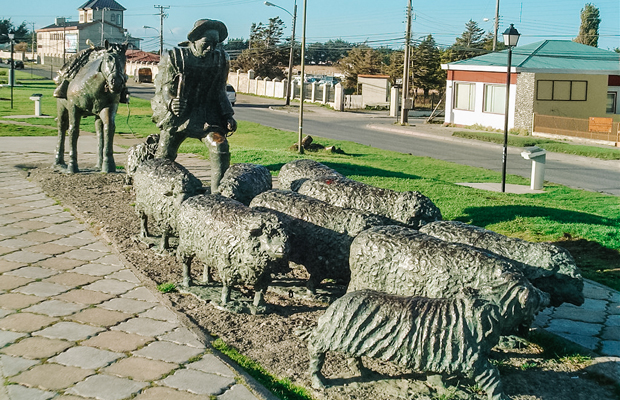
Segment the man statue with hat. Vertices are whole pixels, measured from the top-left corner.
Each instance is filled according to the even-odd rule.
[[[162,55],[159,66],[159,72],[155,81],[156,93],[151,103],[153,111],[153,120],[160,129],[160,139],[155,157],[176,160],[179,145],[188,137],[200,139],[209,149],[211,164],[211,193],[217,192],[220,181],[231,162],[227,137],[236,130],[237,124],[233,117],[234,112],[226,93],[226,84],[230,63],[228,55],[220,45],[228,35],[227,28],[222,22],[208,19],[197,20],[188,36],[188,41],[179,44],[180,48],[175,48]]]

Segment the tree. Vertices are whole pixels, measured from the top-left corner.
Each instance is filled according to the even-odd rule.
[[[357,89],[358,75],[365,75],[363,74],[373,75],[380,74],[384,68],[383,59],[383,55],[378,51],[366,45],[361,45],[350,50],[345,57],[338,61],[337,65],[340,70],[344,73],[345,77],[343,84],[346,89]]]
[[[31,34],[26,26],[26,22],[23,22],[17,27],[12,23],[10,18],[8,19],[0,19],[0,44],[7,43],[9,42],[8,34],[11,33],[15,34],[14,40],[17,42],[25,42],[30,44],[32,40]]]
[[[340,39],[330,40],[324,43],[317,42],[309,45],[306,51],[306,58],[308,62],[319,64],[331,64],[335,63],[345,56],[355,45]]]
[[[587,3],[581,11],[581,23],[578,36],[573,40],[576,42],[594,47],[598,47],[599,27],[601,21],[600,16],[599,9],[590,3]]]
[[[479,28],[476,22],[470,19],[466,24],[466,28],[460,37],[456,38],[455,43],[451,46],[449,55],[450,59],[450,62],[471,58],[486,53],[485,49],[485,31],[481,28]]]
[[[262,46],[269,47],[278,45],[283,35],[284,23],[279,17],[269,18],[269,23],[265,25],[261,21],[258,25],[253,23],[251,27],[250,38],[250,47],[258,47]]]
[[[441,89],[445,83],[445,79],[442,72],[441,65],[441,57],[440,52],[432,35],[429,34],[419,45],[414,48],[412,56],[412,65],[410,69],[413,75],[413,85],[424,90],[424,95],[428,96],[429,91],[435,89]]]

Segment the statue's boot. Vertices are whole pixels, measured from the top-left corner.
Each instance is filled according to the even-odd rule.
[[[53,97],[57,98],[66,99],[67,97],[67,91],[69,83],[70,82],[66,80],[62,80],[53,93]]]
[[[219,193],[219,185],[223,176],[230,164],[230,158],[229,145],[225,135],[217,132],[210,132],[204,140],[209,148],[211,168],[211,193]]]

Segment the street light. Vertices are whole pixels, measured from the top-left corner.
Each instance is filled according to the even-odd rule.
[[[8,36],[10,40],[10,49],[11,57],[10,72],[9,83],[11,90],[11,109],[13,109],[13,91],[15,78],[14,61],[14,33],[8,33]]]
[[[518,31],[514,27],[512,23],[510,26],[503,34],[504,40],[504,44],[508,47],[506,89],[505,110],[504,133],[503,155],[502,178],[501,191],[505,192],[506,171],[507,153],[508,132],[509,110],[510,89],[511,77],[512,48],[517,45],[520,35]]]
[[[288,106],[290,105],[291,92],[292,80],[292,75],[294,52],[294,46],[296,23],[297,9],[296,0],[295,1],[294,6],[294,10],[293,15],[287,10],[279,6],[268,1],[264,2],[265,5],[275,7],[280,9],[291,15],[292,19],[292,33],[290,47],[290,53],[289,64],[288,79],[286,91],[286,101],[285,105]]]
[[[160,57],[164,56],[163,55],[163,40],[162,33],[156,28],[149,26],[143,26],[144,29],[152,29],[157,31],[160,38]]]

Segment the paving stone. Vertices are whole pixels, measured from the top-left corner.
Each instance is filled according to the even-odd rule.
[[[40,302],[45,299],[42,297],[27,295],[16,293],[8,293],[0,295],[0,307],[5,308],[3,309],[18,310],[27,307]]]
[[[620,357],[620,340],[606,340],[602,341],[602,346],[601,353],[605,355],[611,356]]]
[[[79,274],[77,273],[65,272],[44,280],[46,282],[56,283],[70,288],[74,288],[92,283],[101,278],[95,277],[88,275]]]
[[[15,238],[13,239],[4,240],[0,241],[0,246],[5,247],[7,247],[17,249],[22,249],[27,247],[31,247],[37,244],[34,242],[22,239]]]
[[[120,298],[114,298],[110,300],[99,305],[99,307],[110,310],[121,311],[126,313],[135,314],[140,313],[153,307],[155,304],[142,301],[132,299]]]
[[[222,395],[217,397],[218,400],[259,400],[249,389],[244,386],[240,384],[236,384]]]
[[[165,387],[153,387],[147,389],[136,397],[134,400],[172,400],[170,399],[179,400],[204,400],[206,397],[183,391],[179,391],[171,388]]]
[[[603,332],[602,333],[601,338],[605,340],[620,340],[620,326],[608,326],[603,328]]]
[[[21,206],[13,205],[15,206],[10,206],[2,208],[0,208],[0,215],[4,215],[19,212],[25,211],[31,209],[28,207]]]
[[[141,349],[133,352],[134,355],[148,358],[158,360],[176,363],[181,363],[186,362],[191,358],[203,353],[204,349],[195,348],[187,346],[178,345],[170,342],[156,341]]]
[[[33,231],[17,237],[16,239],[22,239],[27,240],[30,242],[36,243],[38,244],[45,243],[60,239],[63,236],[59,235],[55,235],[50,233],[41,232],[37,231]]]
[[[86,230],[82,230],[84,231],[75,234],[70,237],[72,238],[88,240],[92,243],[97,241],[97,238],[90,232]]]
[[[10,377],[15,375],[21,372],[26,370],[34,365],[38,364],[41,361],[37,360],[29,360],[24,358],[18,357],[14,357],[6,355],[0,355],[0,364],[3,377]]]
[[[124,356],[124,354],[85,346],[77,346],[71,348],[64,352],[50,359],[49,361],[64,365],[78,367],[86,369],[97,369],[105,366]]]
[[[36,331],[57,321],[59,319],[42,315],[29,313],[17,313],[15,314],[11,314],[0,320],[0,329],[9,330],[17,332],[25,332],[27,333]]]
[[[15,262],[0,259],[0,273],[2,273],[17,269],[22,267],[26,265],[25,263]]]
[[[4,215],[2,216],[0,216],[0,226],[5,225],[12,224],[18,221],[19,221],[19,219],[12,217]]]
[[[10,310],[0,309],[0,319],[5,317],[6,316],[15,312],[15,310]]]
[[[71,235],[84,230],[84,226],[81,225],[75,222],[67,222],[69,223],[57,224],[53,225],[43,229],[38,229],[41,231],[47,233],[63,235]]]
[[[53,257],[39,262],[36,264],[43,267],[62,271],[69,270],[73,269],[84,264],[84,261],[57,257]]]
[[[35,213],[42,215],[48,215],[55,214],[63,212],[63,208],[61,206],[57,205],[52,205],[54,206],[49,206],[41,208],[37,208],[31,211]]]
[[[606,311],[608,303],[608,301],[606,300],[602,300],[592,299],[586,298],[583,305],[580,306],[580,308],[595,311]],[[570,304],[566,304],[560,307],[560,308],[565,306],[570,307],[576,307]]]
[[[87,261],[93,261],[102,258],[102,253],[97,251],[86,250],[80,249],[76,249],[63,254],[60,256],[63,257],[80,260]]]
[[[19,385],[9,385],[6,386],[9,398],[9,399],[14,400],[46,400],[51,398],[56,395],[56,392],[45,391],[33,388],[27,388],[23,386]]]
[[[72,251],[75,249],[74,247],[66,246],[50,243],[43,243],[45,244],[40,244],[30,247],[26,248],[25,250],[37,253],[40,253],[48,255],[61,255],[68,252]]]
[[[97,260],[98,263],[109,265],[124,266],[118,257],[119,256],[113,255],[109,255],[104,257]]]
[[[135,275],[133,272],[127,269],[123,269],[109,276],[109,278],[115,279],[123,281],[126,281],[138,284],[142,283],[141,282]]]
[[[157,336],[162,335],[170,331],[176,327],[176,325],[168,322],[155,320],[147,318],[141,318],[137,317],[129,320],[111,328],[111,329],[124,331],[130,333],[134,333],[146,336]]]
[[[65,237],[57,240],[51,243],[58,245],[68,246],[73,247],[79,247],[87,245],[91,243],[96,239],[91,240],[89,239],[80,238],[72,236],[68,236],[70,237]]]
[[[606,325],[612,327],[610,326],[616,327],[620,327],[620,315],[609,315],[606,321]]]
[[[205,354],[201,360],[188,364],[186,367],[190,369],[194,369],[199,370],[203,372],[234,378],[235,374],[229,366],[228,366],[213,354]]]
[[[105,331],[96,336],[80,343],[84,346],[88,346],[101,348],[111,350],[117,352],[126,352],[133,351],[142,346],[154,340],[154,338],[140,335],[117,331]]]
[[[70,287],[49,282],[32,282],[32,283],[14,290],[16,292],[25,294],[29,294],[42,297],[48,297],[55,296],[59,294],[63,293],[71,289]]]
[[[73,341],[83,340],[88,338],[103,330],[100,328],[77,323],[71,322],[60,322],[45,329],[32,333],[33,336],[41,336],[53,339],[63,339]]]
[[[120,281],[112,279],[102,279],[84,287],[84,289],[91,290],[100,291],[106,293],[117,295],[124,293],[134,288],[137,285],[133,283]]]
[[[149,384],[146,383],[112,376],[100,375],[96,375],[88,378],[84,381],[69,389],[67,393],[80,395],[86,397],[95,397],[101,400],[117,400],[124,399],[132,395],[137,393]]]
[[[44,314],[52,317],[65,316],[73,314],[85,308],[86,305],[74,303],[67,302],[58,300],[49,300],[24,309],[23,311],[31,313]]]
[[[595,375],[604,377],[608,380],[616,383],[620,382],[620,357],[610,357],[601,356],[592,358],[590,365],[585,368],[583,371],[591,373]]]
[[[73,343],[62,340],[39,337],[29,337],[31,338],[26,338],[1,350],[4,354],[32,359],[42,359],[51,357],[74,345]]]
[[[593,324],[582,322],[574,321],[563,319],[553,319],[550,323],[546,330],[556,334],[563,333],[575,334],[579,335],[590,336],[597,336],[600,332],[603,327],[599,324]]]
[[[610,289],[595,285],[588,282],[584,282],[584,286],[583,291],[584,296],[589,299],[608,300],[610,297]]]
[[[608,313],[614,315],[620,315],[620,302],[613,302],[615,303],[610,303],[608,306]]]
[[[22,250],[1,256],[4,259],[10,261],[26,263],[30,264],[44,259],[49,258],[49,255]]]
[[[123,377],[128,377],[134,380],[143,381],[152,381],[160,378],[164,375],[177,368],[178,368],[178,364],[148,359],[140,357],[129,357],[119,361],[104,369],[106,373]]]
[[[120,296],[123,298],[128,298],[150,302],[154,302],[154,303],[158,302],[157,297],[150,292],[146,287],[140,286]]]
[[[8,344],[14,343],[17,340],[22,337],[27,336],[27,334],[26,333],[18,332],[14,332],[10,331],[0,330],[0,349]]]
[[[4,255],[17,251],[15,248],[4,247],[0,246],[0,255]]]
[[[113,297],[112,295],[100,292],[82,289],[76,289],[62,294],[56,297],[56,299],[90,305],[98,304],[109,299]]]
[[[16,198],[20,200],[25,204],[28,202],[43,200],[48,199],[47,196],[39,191],[39,192],[35,194],[31,194],[23,195]],[[24,187],[26,187],[31,188],[35,186],[28,185]]]
[[[606,313],[603,311],[591,310],[572,306],[574,307],[561,307],[557,309],[553,315],[553,319],[567,319],[575,321],[579,321],[591,323],[603,323],[606,318]]]
[[[186,328],[179,328],[167,334],[157,337],[161,340],[169,341],[175,343],[203,349],[205,348],[205,344],[199,340],[193,333]]]
[[[108,253],[110,252],[110,248],[108,246],[101,242],[97,241],[88,245],[89,246],[82,247],[83,250],[97,251],[99,252]]]
[[[600,341],[598,338],[588,335],[584,335],[562,332],[553,332],[554,334],[588,349],[595,350],[598,346]]]
[[[107,310],[96,307],[94,308],[90,308],[69,317],[71,319],[80,322],[98,326],[107,327],[118,324],[120,322],[128,319],[132,317],[132,314],[123,313],[123,312]]]
[[[20,226],[12,225],[6,225],[1,227],[3,228],[0,231],[4,237],[12,237],[21,235],[30,231],[32,229],[28,229]]]
[[[96,276],[102,276],[109,275],[124,268],[124,267],[120,266],[110,265],[106,265],[94,263],[89,263],[78,267],[71,271],[72,272],[89,275]]]
[[[235,383],[233,378],[226,377],[210,374],[195,370],[184,370],[177,370],[174,374],[161,381],[165,385],[182,390],[186,390],[196,394],[209,395],[218,395],[223,393],[227,388]]]
[[[21,221],[13,224],[12,226],[24,228],[26,230],[39,230],[46,229],[54,225],[52,224],[39,221],[35,221],[29,220],[31,221]],[[46,232],[49,233],[55,233],[53,232]]]
[[[7,215],[9,216],[16,219],[21,221],[26,220],[32,220],[38,217],[39,217],[39,215],[31,212],[29,211],[22,211],[24,212],[15,213]]]
[[[14,276],[4,274],[4,275],[0,276],[0,290],[11,290],[25,285],[35,280],[34,279]]]
[[[65,366],[57,364],[46,364],[39,365],[12,378],[11,381],[30,387],[37,387],[46,390],[57,390],[64,389],[78,382],[95,373],[95,371],[69,366]]]
[[[56,224],[58,224],[66,222],[73,220],[73,216],[69,213],[63,212],[65,213],[59,213],[48,215],[43,216],[35,219],[33,220],[39,221]]]
[[[145,317],[160,320],[171,322],[178,322],[178,318],[176,314],[165,306],[160,305],[153,308],[140,314],[141,317]]]
[[[18,276],[26,278],[38,279],[42,279],[47,278],[54,275],[59,272],[51,269],[33,266],[28,266],[15,270],[5,273],[5,275]]]

